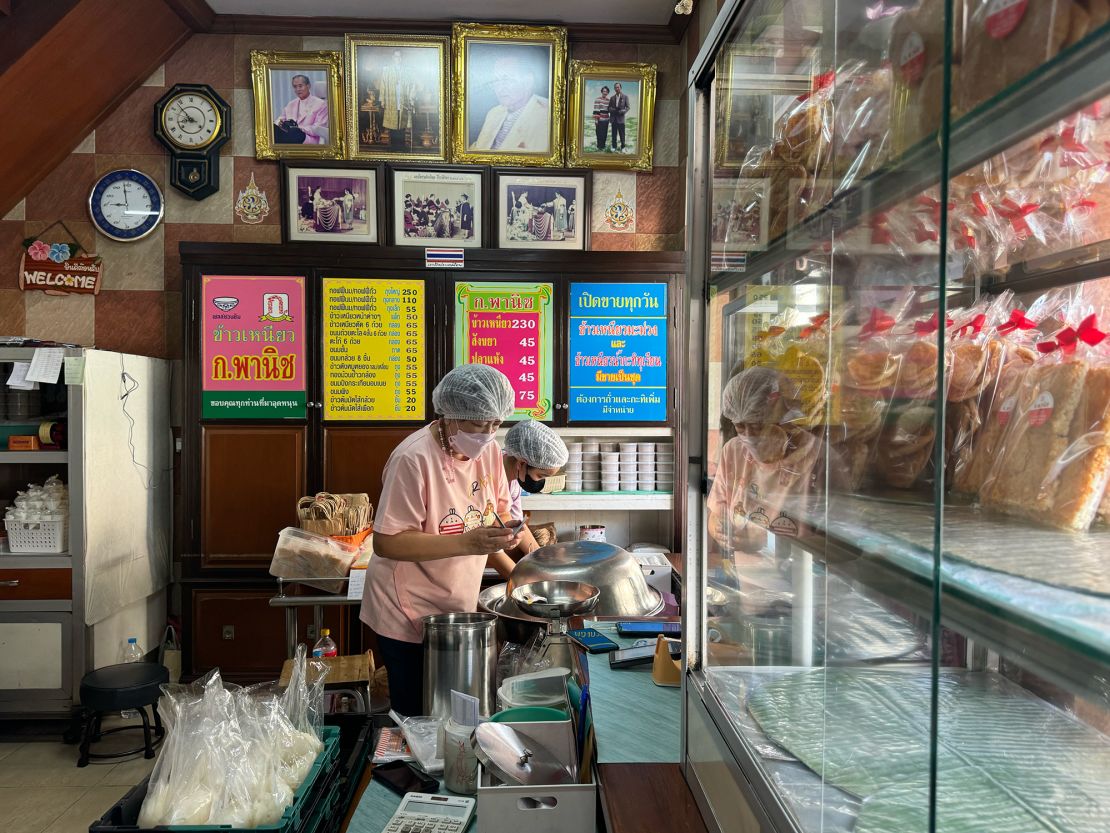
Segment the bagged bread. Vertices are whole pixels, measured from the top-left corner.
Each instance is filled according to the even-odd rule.
[[[925,0],[920,6],[908,9],[899,14],[892,27],[889,54],[893,69],[894,84],[892,117],[895,153],[902,153],[939,127],[944,75],[944,3],[937,0]]]

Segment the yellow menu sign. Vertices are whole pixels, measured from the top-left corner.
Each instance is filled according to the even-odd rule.
[[[323,278],[323,290],[324,420],[423,420],[425,416],[425,285],[422,280],[395,280],[352,278]]]

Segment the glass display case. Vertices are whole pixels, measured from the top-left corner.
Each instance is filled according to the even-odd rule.
[[[725,3],[690,73],[688,136],[692,402],[685,427],[691,462],[687,551],[685,772],[708,823],[719,830],[872,833],[984,831],[1110,831],[1110,329],[1110,6],[1103,0],[742,1]]]

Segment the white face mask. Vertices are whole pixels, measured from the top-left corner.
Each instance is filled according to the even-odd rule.
[[[494,440],[494,433],[469,433],[460,431],[449,437],[449,443],[454,451],[468,458],[473,459],[480,455],[483,450]]]

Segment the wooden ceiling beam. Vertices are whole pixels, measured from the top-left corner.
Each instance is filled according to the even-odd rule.
[[[0,160],[0,217],[5,214],[53,169],[107,116],[152,74],[193,32],[163,0],[81,0],[0,76],[0,88],[19,91],[20,113],[18,128],[7,130]]]
[[[216,16],[215,12],[205,0],[163,0],[194,32],[207,32],[211,31]]]
[[[349,33],[421,34],[450,34],[452,20],[413,20],[336,17],[315,17],[226,14],[216,14],[209,32],[231,34],[327,36],[339,36]],[[686,26],[676,27],[673,17],[671,23],[663,25],[595,24],[553,24],[566,26],[570,42],[606,42],[679,44]],[[542,25],[543,21],[516,21],[528,25]],[[684,18],[687,26],[690,16],[678,16]]]

